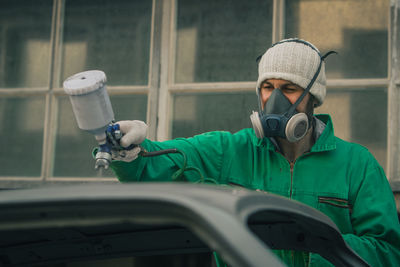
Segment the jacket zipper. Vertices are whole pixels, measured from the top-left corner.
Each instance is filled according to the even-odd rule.
[[[292,162],[288,161],[290,166],[290,173],[291,177],[290,186],[289,199],[292,199],[293,187],[293,175],[295,162]],[[290,252],[291,260],[291,262],[294,267],[295,264],[295,255],[294,255],[295,253],[292,249]]]
[[[309,153],[311,152],[307,152],[297,158],[294,162],[290,162],[291,161],[287,160],[289,163],[290,167],[291,178],[290,187],[290,191],[289,196],[290,200],[292,198],[293,184],[293,178],[294,166],[297,160],[298,160],[304,156],[305,155],[311,154]]]
[[[294,252],[295,251],[291,250],[291,263],[293,267],[295,264],[294,256]]]
[[[293,175],[294,165],[295,163],[293,162],[289,162],[290,166],[291,179],[290,186],[290,191],[289,196],[290,200],[292,198],[293,184]]]

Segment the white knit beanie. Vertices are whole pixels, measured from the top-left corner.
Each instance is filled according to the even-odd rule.
[[[311,81],[317,70],[321,61],[321,57],[317,48],[304,40],[294,38],[283,40],[270,48],[266,51],[260,60],[258,70],[259,74],[257,82],[257,94],[262,82],[268,79],[282,79],[287,80],[305,89]],[[320,73],[314,83],[309,92],[317,99],[317,106],[320,106],[324,101],[326,94],[326,87],[325,64],[326,63],[322,62]]]

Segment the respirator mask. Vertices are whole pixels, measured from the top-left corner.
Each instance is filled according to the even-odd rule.
[[[319,75],[323,61],[329,54],[337,52],[331,51],[322,57],[319,52],[312,45],[305,41],[297,39],[291,39],[276,43],[272,47],[280,44],[284,42],[296,42],[304,44],[312,48],[320,56],[320,61],[316,72],[307,86],[296,102],[292,104],[283,93],[280,88],[275,88],[271,94],[263,109],[261,107],[260,88],[257,89],[259,108],[259,112],[253,112],[250,118],[257,138],[270,137],[279,137],[287,139],[290,142],[296,142],[302,139],[306,134],[310,126],[309,118],[306,113],[300,113],[296,111],[297,106],[298,106],[310,90]]]

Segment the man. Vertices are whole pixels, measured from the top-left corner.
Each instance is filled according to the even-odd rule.
[[[234,134],[227,132],[210,132],[187,139],[181,138],[164,142],[155,142],[145,139],[147,127],[142,121],[120,121],[121,131],[125,134],[121,142],[124,147],[134,144],[140,144],[142,148],[137,147],[123,155],[114,155],[114,160],[111,165],[120,181],[149,181],[172,180],[180,177],[189,181],[199,180],[199,173],[192,171],[180,172],[182,165],[182,156],[177,154],[167,154],[157,157],[143,157],[138,153],[143,149],[149,151],[176,148],[186,155],[188,165],[196,167],[203,176],[215,179],[218,183],[239,185],[251,189],[275,193],[307,204],[323,212],[335,222],[343,235],[344,240],[364,259],[372,266],[400,266],[400,229],[392,192],[382,169],[372,155],[362,146],[344,141],[334,136],[332,122],[328,115],[313,115],[314,108],[322,104],[326,94],[326,84],[324,59],[313,45],[305,41],[297,39],[287,39],[276,44],[266,51],[259,63],[259,77],[257,83],[257,91],[260,110],[251,116],[254,129],[244,129]],[[303,266],[315,266],[328,265],[327,261],[318,255],[291,251],[278,251],[277,253],[288,265]]]

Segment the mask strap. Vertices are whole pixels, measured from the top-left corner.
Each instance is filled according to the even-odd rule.
[[[330,51],[325,54],[326,55],[320,56],[321,59],[317,70],[312,79],[302,94],[297,100],[291,107],[285,115],[289,116],[289,117],[295,113],[295,110],[300,103],[308,92],[309,92],[311,88],[315,82],[320,72],[322,65],[323,61],[330,55],[334,53],[337,54],[337,52],[335,51]]]
[[[322,59],[324,62],[325,58],[327,58],[329,55],[334,54],[338,54],[338,52],[332,50],[332,51],[327,52],[326,54],[321,57],[321,61]]]

